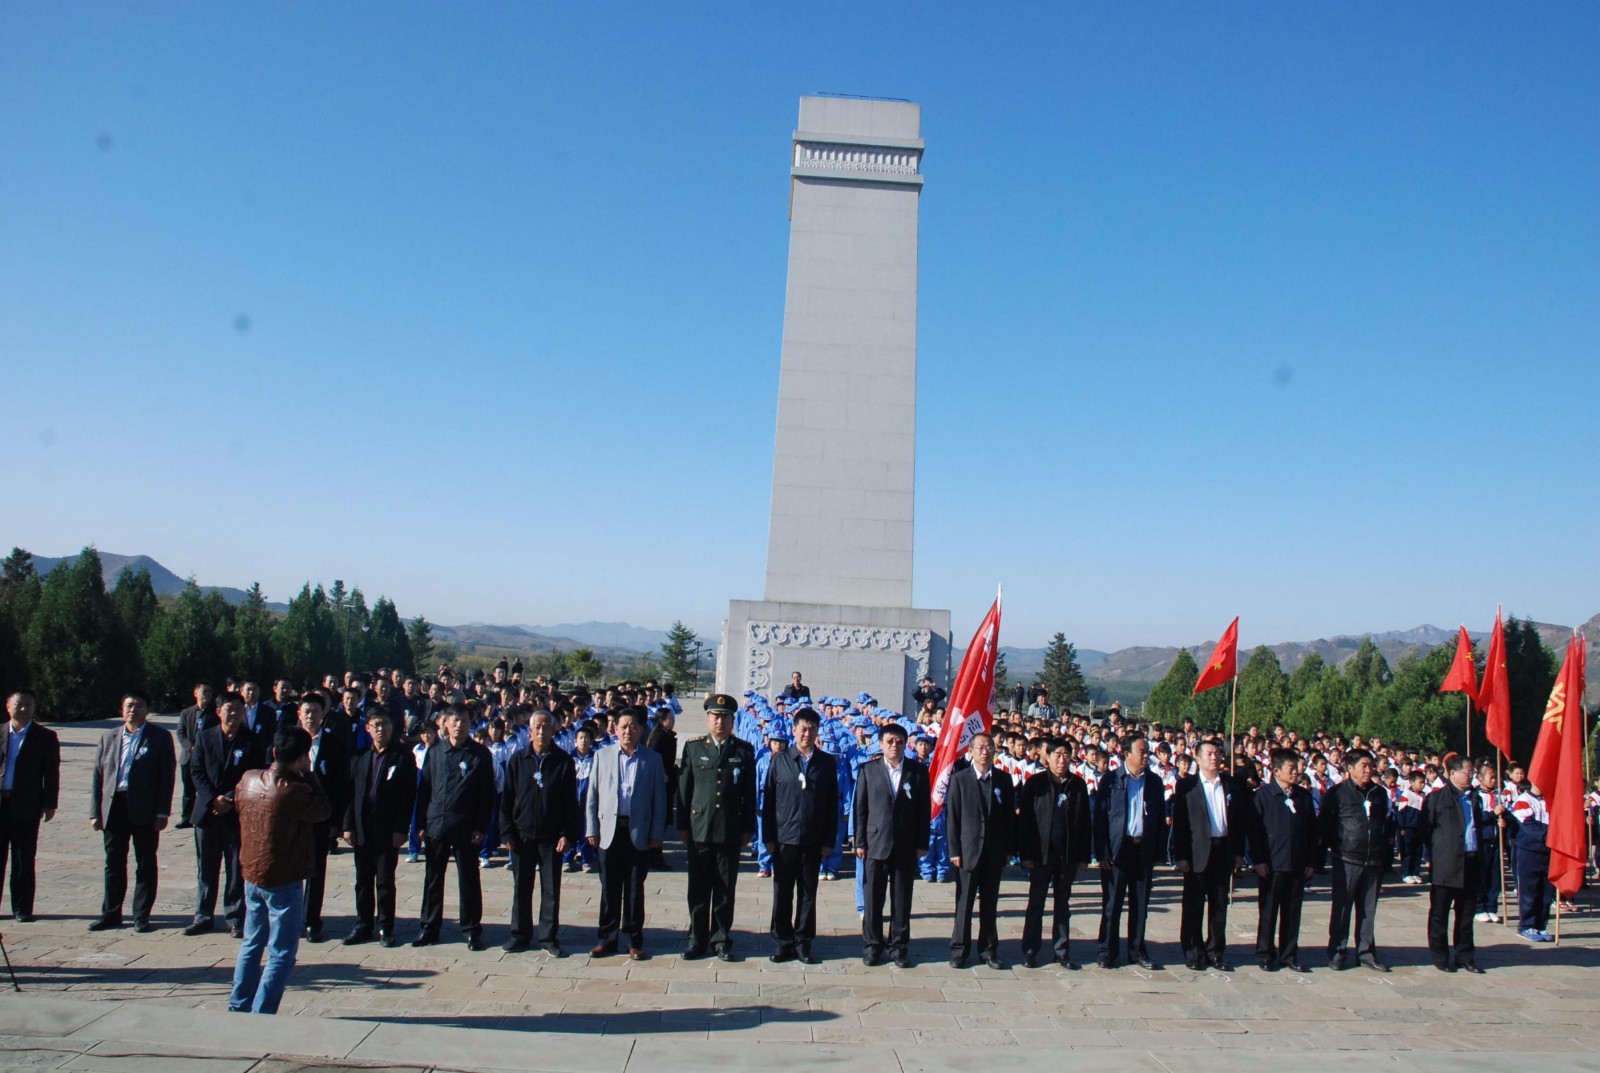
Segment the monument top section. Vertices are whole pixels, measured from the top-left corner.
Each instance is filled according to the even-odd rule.
[[[793,133],[794,153],[791,174],[793,178],[832,179],[919,186],[924,182],[919,168],[924,144],[920,137],[920,106],[910,102],[830,97],[804,97],[800,103],[799,128]]]

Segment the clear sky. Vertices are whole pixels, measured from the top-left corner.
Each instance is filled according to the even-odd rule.
[[[0,355],[6,387],[0,542],[58,556],[85,545],[150,556],[207,584],[261,584],[281,600],[306,579],[343,578],[440,623],[611,620],[716,631],[729,599],[762,596],[786,252],[789,139],[801,94],[826,91],[909,98],[923,104],[916,602],[950,609],[962,645],[1003,580],[1008,644],[1037,645],[1059,628],[1085,648],[1202,642],[1240,613],[1243,644],[1433,624],[1487,629],[1495,609],[1571,624],[1600,612],[1600,62],[1600,5],[1592,3],[1090,4],[66,4],[24,0],[0,5]]]

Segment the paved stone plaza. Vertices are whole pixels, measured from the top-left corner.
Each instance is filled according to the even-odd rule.
[[[740,882],[738,963],[679,962],[685,887],[681,868],[651,877],[646,962],[589,961],[598,895],[595,875],[566,875],[563,884],[564,960],[537,953],[504,955],[510,874],[502,868],[484,873],[488,951],[470,954],[447,922],[444,945],[421,951],[338,945],[351,923],[350,856],[330,859],[327,944],[301,944],[299,967],[278,1019],[227,1014],[225,1004],[236,945],[225,932],[185,939],[195,889],[190,832],[164,834],[155,934],[85,931],[99,907],[101,852],[86,817],[89,769],[102,724],[63,727],[63,809],[42,835],[38,922],[4,922],[3,935],[25,993],[0,992],[0,1068],[239,1073],[341,1063],[415,1068],[603,1071],[849,1065],[864,1070],[980,1070],[994,1066],[1160,1071],[1282,1069],[1285,1063],[1423,1070],[1458,1068],[1600,1070],[1600,943],[1592,911],[1565,918],[1561,946],[1529,946],[1503,926],[1477,926],[1483,976],[1439,974],[1430,965],[1424,941],[1425,888],[1392,886],[1379,906],[1379,947],[1395,972],[1328,971],[1320,958],[1328,914],[1325,882],[1309,898],[1302,936],[1311,975],[1261,974],[1249,958],[1255,915],[1254,896],[1242,896],[1232,912],[1235,972],[1198,974],[1183,968],[1176,944],[1178,880],[1163,869],[1151,915],[1153,954],[1175,968],[951,970],[945,962],[953,885],[919,884],[913,924],[915,967],[864,968],[849,877],[821,886],[821,966],[771,965],[765,932],[770,890],[748,862]],[[1091,878],[1075,901],[1075,958],[1092,965],[1097,886]],[[1002,902],[1004,956],[1016,962],[1024,886],[1013,878]],[[422,867],[401,860],[401,917],[416,920]]]

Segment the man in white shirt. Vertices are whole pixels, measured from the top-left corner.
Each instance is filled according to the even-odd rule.
[[[1218,741],[1207,739],[1196,747],[1197,774],[1181,780],[1176,789],[1173,820],[1173,843],[1177,869],[1183,876],[1182,911],[1179,935],[1188,969],[1199,971],[1209,967],[1230,972],[1225,959],[1227,905],[1234,870],[1243,866],[1244,834],[1247,829],[1246,796],[1221,769],[1222,747]]]

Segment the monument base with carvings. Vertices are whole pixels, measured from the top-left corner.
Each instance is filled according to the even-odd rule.
[[[924,674],[945,685],[950,681],[950,611],[907,608],[886,608],[733,600],[724,623],[717,670],[717,689],[738,696],[750,690],[772,696],[788,685],[792,671],[800,671],[813,696],[853,696],[865,690],[885,706],[901,712],[915,711],[912,696]]]

